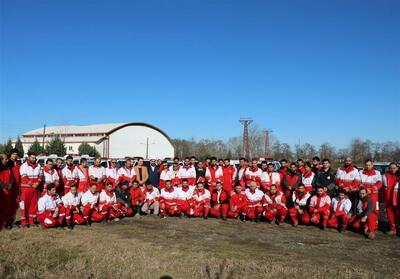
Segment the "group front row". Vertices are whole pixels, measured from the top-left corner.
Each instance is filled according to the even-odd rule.
[[[89,225],[93,222],[107,222],[113,219],[118,220],[125,217],[131,217],[135,214],[147,215],[151,214],[160,215],[162,219],[171,216],[202,217],[206,219],[210,216],[223,219],[234,218],[244,221],[251,220],[258,222],[263,219],[269,222],[279,224],[288,220],[296,227],[299,223],[304,225],[314,224],[325,230],[328,226],[336,228],[341,232],[345,231],[348,226],[363,233],[369,238],[373,239],[377,230],[378,216],[373,200],[369,198],[367,190],[360,189],[358,198],[352,203],[346,194],[345,190],[340,190],[338,196],[331,199],[323,187],[319,187],[312,196],[301,183],[287,198],[276,185],[272,185],[264,194],[259,188],[254,180],[244,192],[241,185],[236,185],[232,194],[223,189],[221,181],[217,181],[216,186],[205,189],[205,182],[201,177],[195,186],[189,184],[188,180],[183,179],[181,185],[173,187],[170,181],[166,181],[166,186],[160,191],[150,183],[141,187],[137,181],[130,183],[126,181],[119,187],[115,189],[112,182],[107,183],[104,190],[99,189],[96,183],[91,184],[89,190],[83,193],[77,191],[76,185],[71,186],[70,191],[60,198],[53,183],[48,185],[46,194],[39,198],[38,205],[38,220],[43,227],[48,228],[66,225],[71,229],[76,225]]]

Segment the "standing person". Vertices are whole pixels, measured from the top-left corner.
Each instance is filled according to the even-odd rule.
[[[245,178],[244,174],[248,167],[248,161],[246,158],[242,157],[239,161],[239,166],[238,166],[236,182],[235,183],[237,182],[242,186],[242,190],[244,190],[246,185],[245,181],[244,177]]]
[[[21,167],[21,165],[18,159],[19,159],[19,154],[18,150],[14,148],[14,149],[11,150],[10,160],[8,162],[10,166],[13,175],[14,181],[14,182],[13,186],[11,190],[12,198],[10,210],[10,215],[12,216],[12,220],[16,220],[16,214],[17,210],[19,207],[19,198],[21,186],[20,165]],[[20,155],[23,156],[23,154]]]
[[[282,159],[281,161],[280,159],[281,168],[280,166],[279,172],[281,176],[281,180],[283,180],[284,175],[289,171],[288,162],[288,160],[286,159]]]
[[[281,184],[281,178],[279,173],[274,171],[274,164],[272,163],[268,163],[266,169],[262,171],[261,180],[261,185],[264,192],[270,191],[269,190],[271,185],[275,185],[277,187],[278,191],[282,191]]]
[[[223,220],[226,220],[228,211],[229,209],[229,194],[223,187],[220,181],[216,183],[216,188],[212,191],[210,201],[210,211],[209,213],[213,216],[218,217],[216,218],[222,217]]]
[[[296,163],[291,163],[290,166],[290,170],[286,172],[283,178],[282,187],[283,185],[282,190],[284,191],[285,197],[289,200],[295,190],[302,182],[302,176],[300,172],[298,171]]]
[[[180,167],[178,174],[181,179],[187,179],[189,184],[190,185],[194,185],[196,181],[196,171],[195,167],[191,164],[189,156],[184,159],[184,163],[183,166]]]
[[[399,224],[398,232],[400,235],[400,211],[398,198],[399,184],[399,171],[398,167],[396,163],[392,162],[389,167],[389,171],[384,174],[383,179],[383,193],[382,191],[383,198],[386,208],[386,212],[388,221],[390,228],[388,234],[392,235],[396,234],[396,223]]]
[[[248,204],[248,210],[246,215],[249,220],[254,220],[258,223],[263,212],[263,209],[262,204],[264,193],[260,190],[258,189],[257,184],[254,180],[250,183],[250,187],[245,190],[245,194],[247,198]]]
[[[181,166],[177,163],[173,163],[172,170],[172,177],[171,182],[173,186],[178,186],[182,184],[182,180],[180,176],[180,168]]]
[[[336,196],[335,173],[336,174],[334,170],[332,170],[331,165],[329,159],[323,159],[322,162],[322,168],[319,172],[317,176],[316,182],[316,186],[322,186],[331,198],[335,196]]]
[[[150,164],[148,168],[149,178],[149,182],[153,185],[158,188],[159,186],[160,175],[158,171],[158,167],[155,159],[151,159],[150,162]]]
[[[53,183],[47,186],[47,193],[41,197],[38,201],[38,219],[41,225],[45,228],[52,228],[58,226],[62,226],[65,216],[65,208],[64,208],[61,200],[56,191],[56,187]]]
[[[98,183],[92,183],[90,186],[89,190],[82,194],[81,202],[83,210],[82,210],[86,225],[90,226],[92,222],[101,222],[105,219],[105,215],[101,213],[98,205],[99,201]]]
[[[8,161],[8,156],[5,154],[0,154],[0,230],[2,229],[3,223],[7,229],[11,229],[13,220],[13,211],[15,203],[13,192],[13,187],[15,187],[14,177],[13,176],[12,169]]]
[[[265,193],[263,198],[264,216],[270,223],[274,222],[278,225],[284,222],[287,214],[286,199],[284,195],[278,189],[276,185],[272,184],[270,187],[270,190]]]
[[[331,200],[330,198],[324,190],[322,186],[319,186],[316,191],[316,195],[312,196],[310,200],[309,209],[309,210],[311,217],[311,222],[321,227],[322,230],[326,230],[327,225],[328,223],[328,219],[330,215]]]
[[[299,184],[296,189],[293,193],[291,199],[292,199],[291,206],[288,211],[290,217],[293,223],[293,226],[297,226],[299,223],[299,219],[305,225],[307,225],[310,221],[310,216],[308,213],[308,209],[310,198],[311,197],[310,193],[306,192],[303,184]]]
[[[299,158],[298,160],[297,158],[297,163],[298,169],[303,175],[305,171],[305,169],[304,163],[303,159]]]
[[[117,161],[116,159],[112,159],[110,160],[110,164],[106,169],[106,178],[105,183],[111,182],[113,185],[114,189],[115,189],[119,186],[118,171],[117,165]]]
[[[208,187],[210,187],[215,188],[217,180],[223,181],[223,174],[222,167],[218,166],[217,163],[217,158],[212,156],[210,165],[206,168],[206,172],[205,177],[206,178],[208,183]]]
[[[167,162],[163,162],[163,168],[160,173],[159,186],[159,190],[165,188],[166,182],[167,181],[171,181],[173,177],[173,174],[169,167]]]
[[[74,185],[78,183],[78,174],[76,169],[74,165],[73,164],[73,157],[71,156],[67,156],[66,159],[66,166],[63,168],[62,173],[64,189],[63,195],[64,194],[68,193],[71,185]]]
[[[47,186],[51,184],[54,184],[56,187],[56,192],[57,191],[59,183],[59,177],[57,172],[53,167],[54,162],[53,161],[52,159],[48,159],[46,160],[46,164],[43,168],[43,183],[42,196],[46,194],[47,192]]]
[[[132,159],[128,158],[127,158],[125,164],[121,167],[119,168],[117,173],[119,182],[121,183],[126,182],[128,182],[128,185],[131,185],[134,180],[136,180],[136,174],[134,169],[132,165]]]
[[[229,217],[234,218],[239,218],[243,221],[245,221],[247,212],[248,210],[248,202],[246,194],[242,191],[242,186],[238,183],[235,187],[234,193],[231,195],[230,200],[228,215]]]
[[[252,165],[246,169],[245,173],[244,174],[246,182],[246,186],[249,187],[252,181],[255,181],[258,187],[260,186],[262,170],[258,167],[258,159],[253,158],[252,161]]]
[[[378,217],[377,213],[375,209],[374,201],[368,197],[368,193],[366,189],[362,188],[359,191],[359,198],[355,202],[353,208],[353,216],[350,218],[349,223],[354,229],[358,230],[362,230],[363,234],[367,236],[369,239],[373,239],[376,237],[377,223]]]
[[[42,169],[40,165],[36,161],[36,153],[30,152],[28,154],[28,158],[25,163],[22,164],[20,169],[21,181],[20,209],[21,221],[21,226],[24,227],[34,225],[37,217],[38,206],[39,186],[42,181],[43,177]]]
[[[77,167],[76,165],[76,170],[79,181],[77,190],[79,193],[83,193],[89,190],[89,179],[90,181],[89,174],[88,163],[86,158],[81,158],[79,163]]]
[[[78,225],[82,225],[86,222],[80,209],[82,193],[78,192],[77,189],[77,185],[71,185],[70,190],[67,194],[62,197],[62,202],[65,209],[65,217],[67,226],[69,229],[73,229],[74,224]]]
[[[201,161],[200,160],[197,164],[196,171],[196,180],[197,182],[200,177],[205,178],[206,170],[205,166],[204,168],[204,163]]]
[[[197,158],[195,156],[191,156],[190,159],[190,164],[194,167],[196,168],[197,166]]]
[[[224,166],[222,167],[223,175],[223,189],[229,193],[231,193],[235,184],[236,172],[236,168],[232,165],[230,163],[230,159],[224,159]]]
[[[368,193],[368,197],[373,200],[378,217],[379,215],[379,192],[382,186],[382,177],[380,172],[374,169],[374,165],[370,159],[366,159],[368,160],[365,160],[364,169],[360,171],[360,178],[361,182],[360,187],[362,187],[366,189]],[[378,222],[378,218],[376,221]]]
[[[57,158],[54,165],[54,169],[55,169],[59,177],[59,182],[57,190],[57,192],[59,195],[63,195],[64,193],[64,182],[62,173],[64,161],[60,158]]]
[[[320,162],[320,158],[317,156],[316,156],[312,158],[312,171],[316,174],[321,170],[322,166]]]
[[[152,210],[154,215],[158,215],[159,214],[159,210],[160,202],[159,204],[160,195],[159,190],[149,183],[145,187],[145,189],[143,193],[145,198],[144,201],[141,211],[146,214],[150,215]]]
[[[100,157],[96,157],[94,160],[94,164],[93,165],[89,167],[89,172],[90,184],[96,183],[98,185],[97,189],[99,193],[100,192],[105,188],[104,185],[106,178],[106,172],[105,168],[101,165],[101,159]]]
[[[337,228],[339,232],[343,232],[345,231],[347,227],[348,221],[351,217],[351,214],[352,204],[350,200],[347,196],[345,190],[341,189],[340,189],[337,197],[335,197],[332,199],[330,216],[328,220],[328,226],[332,227]]]
[[[335,178],[335,183],[339,188],[343,188],[348,194],[349,197],[352,202],[357,198],[357,192],[361,183],[361,180],[359,172],[356,167],[353,166],[351,157],[347,157],[346,156],[344,165],[337,170]]]
[[[137,164],[138,165],[134,167],[134,171],[136,175],[136,179],[139,183],[140,185],[144,185],[148,180],[149,176],[147,167],[144,164],[144,160],[143,158],[139,158]]]
[[[303,174],[302,175],[302,184],[304,184],[306,192],[310,192],[314,190],[315,185],[316,181],[316,175],[313,171],[310,162],[306,162],[304,166],[305,166],[305,170]]]

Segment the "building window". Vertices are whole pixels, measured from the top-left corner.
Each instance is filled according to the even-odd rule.
[[[72,151],[73,150],[72,146],[69,146],[68,149],[70,151]]]

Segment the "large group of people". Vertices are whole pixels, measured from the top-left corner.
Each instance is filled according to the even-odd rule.
[[[399,233],[400,205],[398,193],[399,183],[399,169],[397,163],[391,163],[389,171],[382,175],[375,169],[372,160],[366,160],[363,170],[359,170],[354,166],[350,157],[346,158],[343,166],[336,171],[332,169],[329,159],[313,158],[311,162],[305,162],[301,159],[290,163],[284,159],[280,161],[280,169],[276,169],[272,162],[253,160],[249,162],[242,157],[238,166],[232,165],[229,159],[210,158],[203,162],[197,161],[195,157],[185,158],[181,164],[180,158],[174,158],[172,165],[160,160],[150,160],[150,166],[145,166],[143,158],[132,159],[127,158],[123,166],[117,167],[117,159],[111,159],[108,167],[102,167],[100,158],[95,158],[93,165],[89,166],[86,158],[81,158],[79,164],[75,166],[71,156],[58,160],[47,159],[43,167],[37,163],[36,154],[30,152],[25,162],[20,165],[17,150],[13,150],[10,154],[1,154],[0,171],[0,227],[11,229],[15,221],[18,208],[20,213],[19,226],[23,228],[40,224],[43,228],[64,227],[71,229],[76,225],[89,225],[93,222],[107,222],[137,215],[155,215],[165,218],[172,216],[185,217],[218,218],[224,221],[231,217],[242,221],[267,222],[278,224],[286,222],[294,226],[303,225],[315,225],[324,230],[328,227],[336,228],[340,232],[350,229],[361,232],[370,239],[374,239],[378,227],[379,203],[384,202],[390,230],[386,233],[393,235]]]

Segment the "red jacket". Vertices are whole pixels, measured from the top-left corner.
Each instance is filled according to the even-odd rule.
[[[145,197],[145,196],[141,188],[139,187],[135,189],[134,188],[130,188],[131,200],[133,206],[137,205],[138,202],[140,202],[144,201]]]
[[[231,192],[235,183],[234,176],[236,172],[235,167],[231,165],[227,166],[225,166],[222,168],[223,174],[223,187],[225,191]]]
[[[395,206],[398,205],[398,194],[399,188],[398,190],[399,184],[399,175],[397,174],[393,174],[389,172],[386,172],[383,178],[384,182],[383,192],[382,190],[382,192],[383,198],[386,204]]]
[[[218,192],[216,189],[212,191],[211,198],[211,206],[226,204],[229,204],[229,196],[227,191],[223,189],[222,189],[218,200]]]
[[[230,208],[233,208],[231,207],[236,206],[238,208],[240,208],[248,205],[248,203],[247,196],[243,193],[236,194],[236,193],[232,195],[230,199]]]

